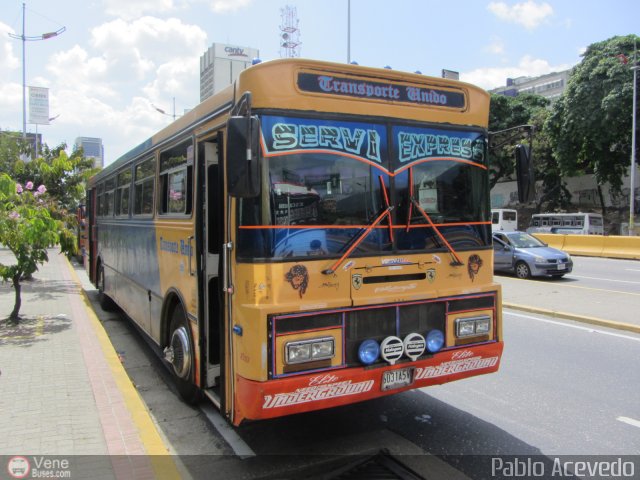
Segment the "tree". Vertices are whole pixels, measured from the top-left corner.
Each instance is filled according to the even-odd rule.
[[[543,97],[531,94],[522,94],[515,97],[495,94],[491,96],[489,120],[489,132],[498,132],[522,125],[530,124],[532,119],[536,113],[547,108],[549,101]],[[492,136],[489,155],[490,167],[490,188],[494,187],[497,182],[514,174],[515,156],[514,150],[518,140],[524,138],[524,130],[518,137],[518,132],[511,131],[510,134]]]
[[[588,46],[581,62],[572,70],[565,93],[554,106],[546,127],[551,137],[555,157],[563,175],[574,175],[578,173],[594,173],[604,211],[604,203],[600,186],[609,182],[613,193],[619,193],[622,185],[622,178],[627,172],[631,150],[631,114],[633,83],[633,76],[628,59],[633,57],[634,43],[638,38],[634,35],[616,37]]]
[[[6,246],[15,255],[16,264],[5,265],[0,263],[0,277],[6,281],[11,281],[15,292],[15,298],[14,307],[9,317],[9,321],[18,322],[21,303],[21,279],[34,273],[41,264],[48,260],[47,248],[59,242],[60,234],[64,229],[62,222],[53,218],[50,213],[51,200],[46,193],[46,187],[42,184],[35,190],[32,181],[23,185],[14,182],[7,174],[1,174],[0,179],[0,243]]]
[[[84,184],[87,178],[97,171],[92,168],[92,161],[83,156],[82,151],[78,151],[69,156],[65,151],[66,145],[62,144],[52,150],[45,144],[42,149],[43,156],[26,162],[19,158],[25,147],[18,136],[5,136],[3,131],[4,142],[0,143],[0,171],[8,172],[0,176],[0,244],[4,244],[14,253],[17,264],[9,266],[0,265],[0,277],[12,282],[16,291],[16,303],[10,317],[11,321],[17,321],[20,307],[20,281],[37,271],[37,267],[48,260],[46,248],[59,243],[62,252],[69,257],[77,253],[77,222],[76,211],[85,196]],[[40,185],[37,190],[33,190],[33,185]]]

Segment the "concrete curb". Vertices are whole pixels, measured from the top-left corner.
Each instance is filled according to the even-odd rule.
[[[640,325],[636,325],[627,323],[608,320],[558,311],[511,303],[507,302],[503,302],[503,307],[506,308],[540,314],[579,322],[604,327],[627,331],[640,334]]]

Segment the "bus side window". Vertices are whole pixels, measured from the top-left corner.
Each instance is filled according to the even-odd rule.
[[[108,179],[105,183],[105,188],[103,208],[103,216],[113,216],[114,210],[114,202],[116,182],[116,178],[115,177]]]
[[[150,158],[135,166],[134,187],[134,204],[133,215],[151,215],[153,212],[153,206],[155,179],[155,158]]]
[[[193,174],[193,148],[191,139],[175,146],[168,150],[161,153],[160,158],[160,202],[159,209],[161,214],[179,214],[190,215],[192,210]]]
[[[493,212],[492,215],[492,224],[499,224],[499,213],[497,212]]]
[[[117,188],[115,198],[115,212],[116,216],[129,216],[129,211],[130,189],[132,176],[130,167],[117,175]]]

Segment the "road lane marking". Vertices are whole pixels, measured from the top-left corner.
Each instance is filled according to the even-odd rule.
[[[212,424],[239,458],[244,459],[256,456],[255,452],[251,449],[230,425],[219,413],[213,405],[209,404],[203,404],[200,408]]]
[[[584,331],[592,333],[599,333],[601,334],[630,340],[640,342],[640,337],[636,337],[604,331],[598,329],[569,324],[557,321],[544,319],[528,315],[526,315],[510,312],[503,312],[508,315],[518,317],[525,318],[542,322],[566,327]]]
[[[627,417],[621,416],[617,418],[618,421],[634,426],[640,428],[640,421]]]
[[[573,275],[568,275],[564,278],[576,278],[589,279],[600,280],[610,282],[627,283],[636,284],[640,284],[640,281],[619,280],[615,279],[610,279],[598,277],[582,276],[575,275],[571,274]]]

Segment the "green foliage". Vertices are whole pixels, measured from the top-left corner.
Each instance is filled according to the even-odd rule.
[[[489,123],[489,132],[496,132],[505,130],[522,125],[530,124],[534,116],[547,108],[549,101],[540,95],[524,94],[513,97],[493,94],[491,100]],[[489,154],[490,168],[490,187],[493,188],[498,181],[514,175],[515,159],[515,145],[526,138],[523,132],[510,131],[492,136]]]
[[[46,188],[42,184],[35,190],[33,183],[29,181],[26,185],[16,184],[7,174],[1,174],[0,179],[0,243],[9,249],[15,257],[16,262],[6,265],[0,263],[0,277],[5,281],[11,281],[16,289],[16,304],[10,316],[11,320],[17,320],[21,302],[20,297],[20,280],[33,274],[41,264],[48,261],[48,248],[58,243],[60,232],[64,230],[64,226],[62,222],[53,218],[50,212],[51,200],[46,192]],[[14,189],[11,193],[11,184]]]
[[[20,154],[26,152],[20,136],[3,133],[0,148],[0,173],[0,243],[11,250],[15,257],[16,264],[0,265],[0,277],[7,281],[12,281],[16,292],[16,303],[9,319],[17,320],[20,306],[20,280],[35,273],[38,267],[48,260],[47,249],[58,244],[62,252],[69,257],[77,253],[77,224],[76,209],[84,201],[86,179],[94,173],[91,159],[84,158],[81,150],[68,156],[64,144],[52,149],[43,144],[42,157],[27,161],[21,159]]]
[[[563,175],[573,175],[581,173],[593,173],[598,184],[610,183],[613,191],[620,193],[622,178],[626,173],[630,163],[631,145],[633,74],[630,67],[633,59],[634,43],[639,37],[630,35],[592,44],[587,49],[580,64],[573,69],[566,89],[562,97],[555,105],[546,125],[546,130],[550,136],[560,171]]]

